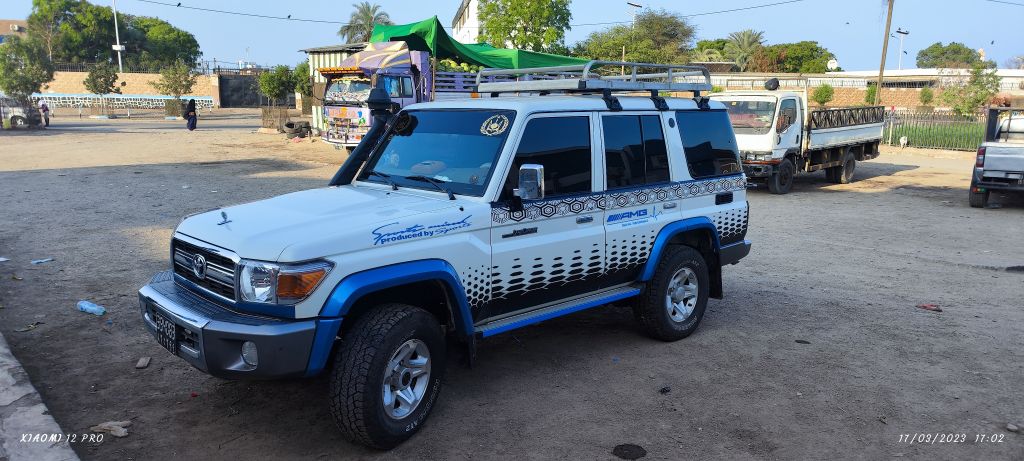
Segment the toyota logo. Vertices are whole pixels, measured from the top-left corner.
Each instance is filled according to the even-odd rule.
[[[200,254],[196,254],[193,256],[192,267],[193,272],[197,278],[201,280],[205,278],[206,274],[207,264],[206,260],[204,256]]]

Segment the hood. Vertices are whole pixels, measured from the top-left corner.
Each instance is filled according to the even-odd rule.
[[[188,217],[179,224],[177,232],[232,251],[243,258],[267,261],[296,262],[342,253],[365,247],[364,237],[383,223],[393,222],[406,217],[454,207],[456,202],[395,191],[343,186],[308,190],[283,195],[264,200],[213,210]]]
[[[735,134],[737,145],[741,152],[772,152],[775,146],[776,136],[774,129],[768,133],[764,134]]]

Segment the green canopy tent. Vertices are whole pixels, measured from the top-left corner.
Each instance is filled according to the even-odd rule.
[[[501,49],[485,44],[464,44],[455,40],[448,35],[436,16],[429,19],[404,25],[387,25],[375,24],[370,41],[372,43],[394,41],[405,41],[411,50],[428,52],[437,59],[448,59],[491,68],[514,69],[574,65],[584,64],[590,60],[586,59],[514,49]]]

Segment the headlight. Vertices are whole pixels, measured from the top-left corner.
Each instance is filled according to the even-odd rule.
[[[240,263],[239,286],[242,301],[249,302],[273,304],[295,304],[309,296],[333,267],[332,263],[325,261],[318,261],[296,265],[267,263],[259,261],[242,260]]]
[[[748,161],[768,161],[772,160],[772,152],[758,152],[746,151],[742,152],[742,156],[743,160]]]

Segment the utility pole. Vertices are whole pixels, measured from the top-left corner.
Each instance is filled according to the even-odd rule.
[[[885,30],[883,37],[883,44],[881,60],[874,101],[874,105],[879,105],[881,100],[882,86],[886,61],[887,49],[890,33],[892,14],[894,0],[888,0],[888,10]]]
[[[118,61],[118,65],[119,73],[123,73],[122,55],[122,51],[126,48],[120,44],[119,37],[119,32],[117,16],[116,5],[116,0],[112,0],[112,7],[114,20],[115,32],[115,38],[116,42],[113,48],[117,53]]]
[[[900,45],[899,52],[899,60],[898,69],[902,71],[902,62],[904,51],[903,41],[906,36],[909,35],[909,31],[905,31],[898,27],[896,33],[898,36]]]

